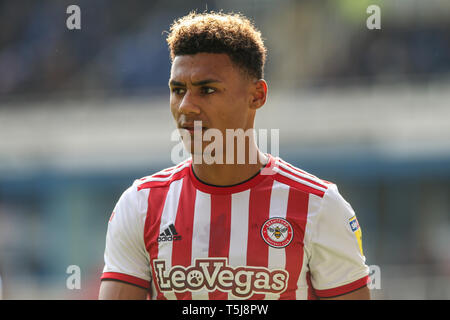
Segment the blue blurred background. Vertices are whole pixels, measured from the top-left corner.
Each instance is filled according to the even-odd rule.
[[[98,292],[108,218],[119,196],[136,179],[172,165],[170,152],[176,143],[169,137],[175,127],[169,111],[167,86],[170,63],[165,37],[172,21],[192,10],[219,10],[240,12],[250,17],[261,30],[268,50],[265,77],[269,85],[269,99],[257,116],[257,128],[280,129],[279,155],[286,160],[320,177],[338,184],[340,192],[353,205],[363,231],[364,250],[368,264],[380,267],[381,281],[373,292],[375,299],[450,299],[450,2],[445,0],[368,1],[364,0],[295,1],[283,0],[150,1],[2,0],[0,4],[0,258],[1,296],[5,299],[96,299]],[[381,30],[370,30],[366,27],[367,7],[372,4],[381,7]],[[68,30],[66,8],[74,3],[81,8],[81,30]],[[72,264],[81,268],[81,289],[70,290],[66,287],[67,269]]]

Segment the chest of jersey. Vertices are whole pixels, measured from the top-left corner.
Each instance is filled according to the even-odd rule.
[[[155,219],[148,225],[146,245],[149,250],[153,276],[161,293],[167,295],[186,295],[190,298],[194,295],[217,295],[226,298],[232,297],[243,298],[270,295],[279,295],[289,291],[289,280],[298,278],[304,263],[303,241],[307,214],[308,199],[306,194],[299,193],[285,185],[272,181],[266,185],[259,185],[257,189],[250,189],[239,193],[227,194],[208,194],[191,188],[181,180],[171,184],[164,202],[159,205],[159,212],[155,212]]]

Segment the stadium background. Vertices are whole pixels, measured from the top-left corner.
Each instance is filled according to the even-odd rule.
[[[93,299],[97,297],[107,223],[118,196],[136,179],[171,165],[170,152],[175,143],[169,139],[174,125],[169,113],[167,84],[170,65],[164,32],[172,21],[194,9],[238,11],[252,18],[263,33],[268,50],[266,77],[269,84],[269,97],[266,105],[257,115],[257,128],[280,129],[280,157],[323,178],[337,183],[342,194],[353,205],[363,230],[363,242],[368,264],[381,267],[381,289],[372,290],[375,299],[450,299],[450,2],[445,0],[406,0],[390,1],[370,0],[291,1],[285,0],[177,1],[64,1],[3,0],[0,5],[0,274],[3,285],[1,294],[4,299]],[[81,7],[81,30],[67,30],[66,7],[75,3]],[[381,30],[368,30],[366,9],[371,3],[381,7]],[[81,290],[69,290],[66,286],[68,265],[78,265],[81,270]]]

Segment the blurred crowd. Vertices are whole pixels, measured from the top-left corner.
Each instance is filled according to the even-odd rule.
[[[269,52],[266,76],[280,87],[296,88],[306,85],[336,85],[344,83],[356,84],[377,82],[380,78],[403,76],[412,81],[425,81],[450,72],[450,44],[448,37],[450,30],[450,18],[428,22],[419,15],[407,23],[389,15],[389,7],[382,12],[382,30],[368,30],[365,26],[365,20],[368,16],[363,5],[366,1],[262,1],[257,5],[252,1],[232,2],[218,1],[146,1],[140,0],[118,1],[97,0],[59,1],[45,0],[35,1],[25,0],[21,1],[3,0],[0,4],[0,97],[44,96],[50,94],[67,94],[79,97],[92,94],[117,95],[126,95],[166,88],[170,64],[165,39],[165,33],[174,19],[194,9],[198,11],[224,9],[230,11],[242,11],[253,19],[265,36]],[[66,8],[71,4],[77,4],[81,9],[81,30],[68,30],[66,26]],[[444,10],[448,10],[448,5],[443,4]]]
[[[0,95],[16,95],[62,93],[82,95],[87,91],[103,90],[109,93],[130,88],[162,85],[166,80],[168,62],[167,55],[167,48],[163,46],[162,30],[160,29],[162,17],[155,14],[153,7],[157,5],[157,1],[130,1],[124,2],[100,0],[96,1],[7,1],[0,2],[0,20],[2,24],[0,31]],[[76,2],[81,10],[81,30],[69,30],[66,26],[66,19],[70,16],[66,12],[67,6]]]
[[[450,298],[450,257],[448,248],[450,221],[450,152],[447,126],[450,74],[450,1],[446,0],[155,0],[0,0],[0,276],[3,280],[3,296],[7,298],[95,298],[102,269],[105,233],[112,206],[132,179],[162,169],[152,159],[166,160],[153,144],[160,136],[164,121],[156,110],[165,108],[167,89],[170,66],[169,54],[165,38],[172,22],[191,11],[218,10],[240,12],[252,19],[261,31],[268,51],[265,73],[271,92],[282,97],[268,105],[266,115],[272,122],[280,112],[277,106],[291,106],[288,117],[283,121],[282,152],[291,156],[286,160],[299,166],[310,165],[314,174],[339,183],[341,191],[354,207],[363,226],[368,263],[382,266],[383,298]],[[83,271],[83,291],[75,294],[65,287],[67,265],[79,265]],[[367,7],[373,3],[381,7],[381,30],[371,30],[366,27]],[[69,30],[66,25],[69,5],[78,5],[81,10],[81,30]],[[304,118],[310,121],[309,128],[290,134],[289,128],[306,127]],[[309,148],[309,144],[327,149],[329,153]]]

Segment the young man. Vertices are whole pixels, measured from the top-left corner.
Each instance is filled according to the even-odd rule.
[[[336,185],[313,176],[269,154],[262,153],[252,138],[245,141],[245,160],[239,163],[235,145],[236,137],[227,137],[227,129],[246,131],[253,129],[255,113],[266,102],[267,84],[262,80],[266,51],[260,34],[248,19],[236,14],[209,13],[199,14],[192,13],[173,23],[168,38],[172,61],[171,75],[169,83],[171,111],[179,130],[185,133],[182,141],[193,156],[178,165],[136,181],[123,194],[115,207],[108,226],[105,254],[105,263],[99,299],[191,299],[311,299],[318,298],[369,299],[368,270],[362,250],[359,226],[352,208],[339,194]],[[203,156],[209,148],[204,138],[210,129],[224,137],[225,145],[208,154],[223,161],[206,162]]]

